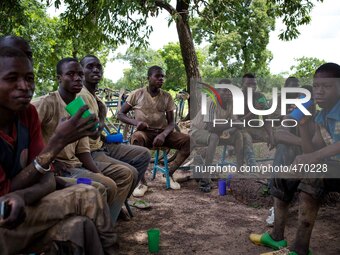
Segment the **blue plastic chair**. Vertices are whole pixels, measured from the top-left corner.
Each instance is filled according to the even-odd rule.
[[[168,148],[164,147],[161,147],[152,149],[155,150],[155,156],[154,165],[152,173],[152,179],[155,179],[157,171],[159,171],[165,175],[166,181],[166,189],[169,189],[170,187],[170,179],[169,172],[168,161],[167,152]],[[159,154],[161,150],[163,153],[163,157],[164,165],[163,167],[159,165]]]

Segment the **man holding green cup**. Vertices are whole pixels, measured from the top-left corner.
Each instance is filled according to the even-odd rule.
[[[57,173],[64,177],[78,178],[78,177],[88,178],[92,181],[102,183],[107,189],[107,201],[111,211],[111,217],[113,222],[116,221],[121,207],[131,189],[133,175],[128,171],[128,168],[122,165],[113,165],[105,162],[94,161],[90,153],[89,138],[85,137],[67,146],[59,154],[54,162]],[[76,98],[77,94],[80,92],[83,86],[83,77],[84,77],[83,69],[76,58],[65,58],[57,62],[57,78],[59,83],[58,91],[52,92],[50,94],[42,98],[36,106],[39,115],[44,141],[48,141],[56,128],[60,119],[70,117],[66,110],[68,110],[72,116],[74,114],[84,107],[87,107],[86,112],[82,115],[83,119],[86,115],[92,116],[92,120],[89,121],[97,121],[97,118],[89,113],[87,106],[82,106],[85,104],[81,97]]]

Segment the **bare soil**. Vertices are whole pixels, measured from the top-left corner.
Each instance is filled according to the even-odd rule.
[[[134,217],[129,221],[119,221],[116,228],[119,238],[120,247],[119,254],[149,254],[147,240],[147,230],[151,228],[159,228],[161,233],[160,250],[159,254],[180,255],[202,254],[207,255],[254,255],[269,252],[269,248],[254,245],[248,240],[249,233],[261,233],[272,230],[265,221],[269,213],[269,209],[272,205],[272,199],[268,194],[266,186],[253,179],[241,180],[232,180],[231,185],[233,191],[225,196],[219,196],[215,181],[212,193],[203,193],[199,191],[195,180],[190,180],[181,184],[181,190],[166,190],[159,173],[155,180],[149,182],[149,190],[143,198],[152,204],[152,209],[144,210],[133,208]],[[314,227],[310,245],[314,255],[340,255],[340,212],[339,203],[332,204],[323,206],[320,210],[317,221]],[[290,209],[290,213],[286,230],[286,237],[289,244],[293,241],[295,234],[298,210],[297,201]],[[272,156],[272,152],[264,152],[264,156]],[[148,180],[150,180],[150,172],[148,172]]]

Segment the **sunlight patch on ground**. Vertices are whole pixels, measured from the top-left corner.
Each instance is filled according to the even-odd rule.
[[[132,236],[132,240],[133,239],[139,243],[146,243],[147,241],[147,232],[145,231],[138,231]]]

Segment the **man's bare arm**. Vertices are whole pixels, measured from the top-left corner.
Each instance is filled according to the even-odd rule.
[[[81,162],[83,163],[83,167],[95,173],[100,173],[100,172],[97,167],[90,153],[88,152],[83,152],[85,153],[76,154],[76,155]]]
[[[36,183],[31,186],[24,189],[13,191],[17,194],[22,197],[25,202],[26,205],[30,205],[40,200],[41,198],[54,191],[56,187],[56,182],[53,173],[47,173],[43,175],[40,174],[39,182]]]
[[[125,123],[136,126],[138,125],[138,121],[134,119],[128,117],[127,114],[132,108],[129,104],[125,102],[122,106],[117,116],[119,120]]]
[[[96,124],[95,120],[95,116],[93,115],[85,119],[81,117],[83,113],[89,107],[85,106],[78,111],[76,115],[72,117],[68,120],[61,122],[57,127],[54,134],[53,134],[48,143],[42,151],[36,158],[37,163],[43,168],[48,169],[50,165],[55,158],[62,149],[68,144],[80,139],[85,136],[95,135],[98,131],[93,131],[93,128]],[[33,163],[28,165],[28,166],[21,170],[21,172],[12,179],[11,186],[11,191],[21,190],[31,186],[35,183],[39,182],[42,174],[34,167]]]

